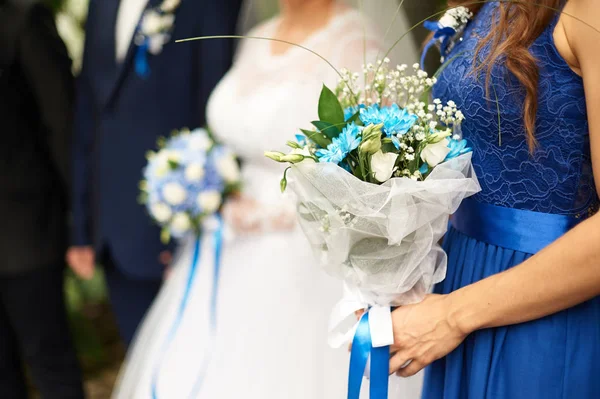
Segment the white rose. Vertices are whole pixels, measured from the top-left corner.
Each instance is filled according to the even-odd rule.
[[[434,167],[443,161],[446,157],[450,150],[448,147],[449,141],[445,138],[440,141],[433,144],[429,144],[422,150],[421,155],[421,159],[425,162],[431,167]]]
[[[214,190],[210,190],[212,191],[207,191],[202,193],[198,195],[197,202],[198,206],[201,208],[204,213],[211,214],[217,211],[221,204],[221,192]]]
[[[189,138],[188,144],[189,148],[195,151],[201,151],[205,152],[211,147],[213,143],[209,136],[208,136],[207,132],[202,129],[197,129],[192,132]]]
[[[191,222],[189,216],[183,212],[179,212],[174,215],[171,222],[170,226],[173,231],[180,233],[184,233],[188,231],[191,227]]]
[[[204,177],[205,173],[205,171],[202,165],[197,163],[193,163],[186,167],[185,174],[185,178],[189,181],[194,182],[199,181]]]
[[[165,223],[171,218],[172,212],[169,206],[164,203],[160,202],[152,205],[150,211],[155,220],[161,223]]]
[[[166,202],[171,205],[178,205],[184,202],[187,195],[186,190],[178,183],[172,182],[166,184],[163,188],[162,193]]]
[[[229,155],[225,155],[217,160],[216,165],[218,172],[224,180],[228,183],[234,183],[240,180],[240,172],[239,167],[236,161],[233,157]]]
[[[398,157],[398,155],[394,153],[384,153],[380,150],[374,154],[371,158],[371,169],[374,174],[376,180],[380,182],[384,182],[390,179],[393,173],[394,169],[395,163]]]

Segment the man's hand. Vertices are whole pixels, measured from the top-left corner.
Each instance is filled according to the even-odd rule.
[[[93,277],[95,270],[95,254],[94,249],[90,246],[75,246],[69,248],[66,254],[66,261],[76,275],[85,280],[89,280]]]

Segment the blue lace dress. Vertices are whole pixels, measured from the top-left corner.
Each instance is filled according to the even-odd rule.
[[[444,244],[449,257],[447,278],[435,288],[437,293],[445,294],[519,264],[597,210],[598,200],[592,174],[586,106],[582,79],[570,69],[555,47],[553,33],[557,18],[532,45],[530,51],[537,58],[540,69],[539,98],[536,133],[539,144],[533,155],[528,150],[522,112],[523,92],[515,78],[500,64],[493,68],[489,100],[486,96],[484,77],[473,76],[474,50],[489,30],[496,4],[490,3],[485,5],[465,31],[463,38],[446,58],[456,57],[443,72],[434,90],[434,96],[446,101],[453,100],[466,116],[462,131],[473,148],[473,163],[482,188],[480,193],[464,202],[454,216]],[[427,368],[423,399],[491,398],[506,399],[572,399],[600,398],[600,297],[580,305],[547,317],[522,324],[478,331],[470,335],[456,350]],[[502,117],[499,124],[497,106]],[[489,52],[484,48],[482,57]]]

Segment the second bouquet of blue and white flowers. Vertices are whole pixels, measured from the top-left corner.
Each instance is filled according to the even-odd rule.
[[[158,140],[159,151],[147,153],[148,163],[143,173],[144,177],[140,185],[142,202],[146,205],[149,213],[153,220],[162,227],[161,238],[165,243],[172,238],[181,239],[191,235],[196,237],[201,233],[203,224],[220,209],[227,196],[239,189],[240,181],[240,172],[235,155],[225,147],[217,144],[213,141],[207,130],[199,128],[192,131],[185,129],[174,132],[170,138]]]
[[[390,308],[420,301],[446,274],[446,255],[438,243],[447,230],[449,217],[458,207],[463,199],[476,193],[480,188],[471,166],[471,150],[460,136],[460,125],[465,117],[452,101],[430,100],[429,93],[436,80],[414,64],[412,72],[405,64],[390,69],[388,59],[364,67],[364,85],[359,85],[360,74],[342,70],[340,82],[335,91],[323,86],[318,106],[319,120],[312,122],[314,130],[303,130],[295,141],[288,142],[290,153],[266,152],[266,156],[276,161],[291,163],[281,182],[282,190],[288,186],[297,194],[299,221],[323,268],[346,283],[346,295],[334,311],[331,323],[331,343],[336,346],[353,340],[350,380],[358,372],[361,378],[366,365],[366,358],[371,357],[371,386],[387,385],[389,351],[387,347],[393,343]],[[369,309],[359,323],[346,328],[345,323],[358,309]],[[379,362],[374,358],[379,349]],[[356,366],[359,358],[364,364]],[[376,372],[376,364],[383,369]]]

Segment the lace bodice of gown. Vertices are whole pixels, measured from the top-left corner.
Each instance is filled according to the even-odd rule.
[[[317,119],[317,105],[322,83],[333,89],[337,83],[339,77],[332,68],[316,56],[300,48],[291,47],[279,56],[271,53],[271,41],[246,39],[242,42],[234,65],[214,91],[209,101],[207,112],[208,123],[217,138],[230,146],[241,157],[243,164],[243,182],[245,194],[259,201],[265,210],[277,211],[282,205],[279,183],[285,166],[276,163],[264,157],[264,150],[285,150],[285,141],[294,139],[295,134],[300,133],[299,128],[310,128],[310,122]],[[345,67],[351,70],[361,71],[364,59],[363,42],[363,22],[358,11],[343,9],[325,27],[308,38],[302,45],[322,55],[338,69]],[[280,21],[275,18],[254,29],[248,36],[273,37]],[[374,35],[367,34],[367,59],[376,59],[379,46]]]
[[[500,64],[493,67],[490,92],[491,100],[486,99],[484,76],[477,77],[472,73],[474,65],[473,55],[481,37],[485,37],[489,29],[497,3],[487,3],[464,32],[463,40],[456,45],[448,59],[457,56],[442,73],[434,90],[434,96],[446,101],[453,100],[466,116],[462,129],[464,137],[469,140],[473,150],[473,164],[483,190],[474,197],[478,201],[506,207],[561,214],[584,218],[597,208],[598,200],[592,174],[585,95],[582,79],[571,70],[556,48],[552,37],[558,16],[532,45],[529,51],[536,57],[540,69],[539,98],[536,131],[538,146],[532,155],[528,149],[523,121],[523,91],[517,80]],[[500,126],[494,92],[497,96],[501,115]],[[489,48],[483,48],[481,58],[489,54]]]

